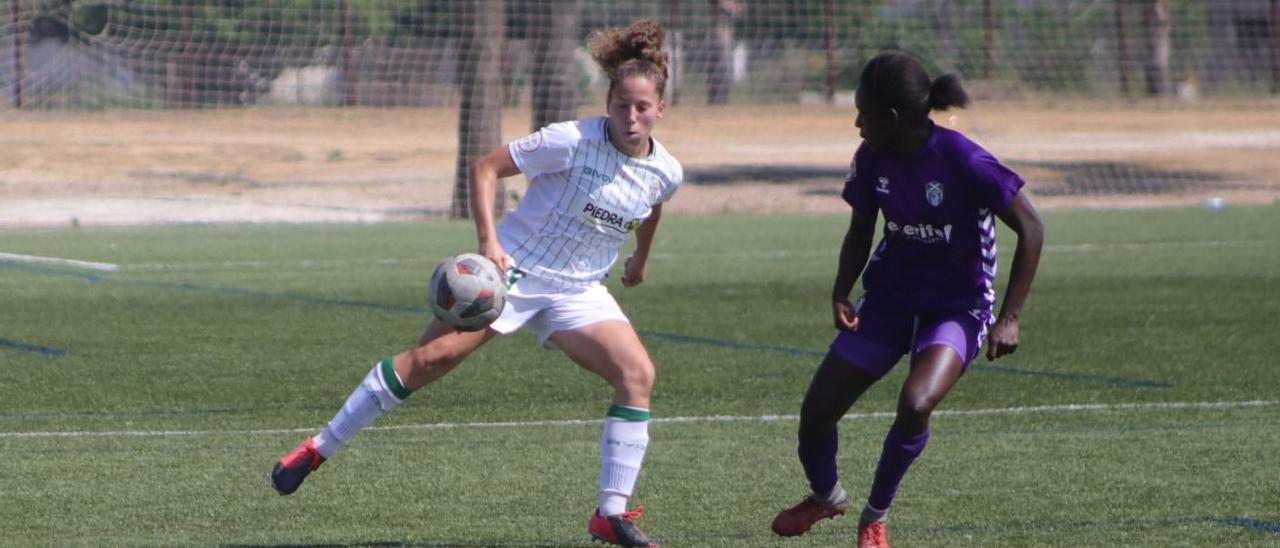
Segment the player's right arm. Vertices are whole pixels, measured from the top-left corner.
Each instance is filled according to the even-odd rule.
[[[850,301],[849,296],[870,255],[877,218],[876,213],[860,214],[855,209],[852,213],[849,228],[842,243],[837,273],[832,292],[833,314],[837,329],[854,332],[858,326],[858,318]]]
[[[513,160],[507,146],[502,146],[481,158],[472,165],[469,184],[470,209],[476,228],[479,253],[493,261],[504,272],[508,271],[512,266],[508,257],[499,240],[496,229],[494,206],[499,179],[512,176],[521,172]]]

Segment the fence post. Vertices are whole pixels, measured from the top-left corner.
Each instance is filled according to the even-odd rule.
[[[14,70],[15,74],[14,95],[14,109],[21,109],[23,105],[23,82],[25,78],[25,34],[23,4],[23,0],[11,0],[13,23],[15,29],[14,36]]]

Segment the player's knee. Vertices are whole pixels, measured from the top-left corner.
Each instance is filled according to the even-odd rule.
[[[897,412],[896,422],[900,429],[909,432],[923,431],[927,427],[930,416],[937,404],[937,400],[927,395],[904,395],[899,405]]]
[[[655,369],[652,363],[646,360],[626,365],[621,370],[619,377],[614,383],[616,389],[627,393],[648,397],[656,381]]]

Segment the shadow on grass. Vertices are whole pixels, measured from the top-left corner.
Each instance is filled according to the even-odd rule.
[[[749,183],[794,184],[816,180],[832,181],[837,187],[842,184],[848,172],[848,166],[829,167],[825,166],[780,165],[718,165],[712,166],[689,167],[685,171],[685,180],[691,184],[708,186]]]
[[[1041,196],[1105,195],[1155,195],[1172,194],[1211,189],[1225,189],[1243,186],[1242,181],[1229,181],[1220,173],[1191,170],[1165,170],[1138,163],[1108,162],[1064,162],[1054,161],[1032,162],[1011,161],[1008,166],[1018,172],[1050,172],[1050,176],[1043,179],[1033,175],[1028,177],[1032,193]]]

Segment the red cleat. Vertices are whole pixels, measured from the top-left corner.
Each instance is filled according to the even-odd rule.
[[[810,496],[797,504],[779,513],[773,522],[772,529],[778,535],[787,537],[803,535],[818,521],[845,514],[847,506],[834,506],[817,500]]]
[[[887,538],[887,530],[884,522],[878,521],[872,521],[860,525],[859,530],[859,548],[891,548]]]
[[[273,486],[281,495],[288,495],[294,492],[298,488],[309,473],[317,469],[325,460],[316,450],[313,438],[308,439],[276,463],[271,474]]]
[[[658,548],[658,543],[643,533],[634,522],[643,516],[644,508],[640,506],[633,511],[611,516],[601,516],[598,511],[593,513],[587,530],[594,540],[598,540],[608,544],[627,547],[641,547]]]

